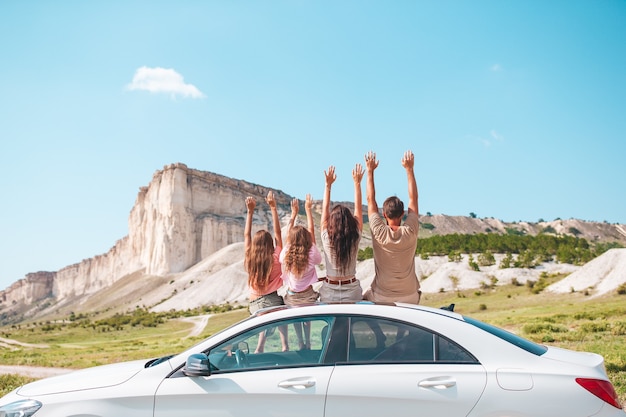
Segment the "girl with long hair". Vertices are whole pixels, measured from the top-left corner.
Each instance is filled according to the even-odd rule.
[[[299,199],[293,198],[291,205],[292,211],[288,229],[286,246],[282,249],[279,259],[282,264],[283,274],[283,281],[289,286],[284,300],[287,305],[298,305],[316,302],[319,294],[311,286],[318,281],[318,277],[315,266],[321,263],[321,254],[316,246],[314,230],[314,220],[312,214],[312,202],[311,194],[306,194],[305,209],[307,217],[307,228],[294,224],[299,210]],[[303,329],[298,325],[294,325],[301,349],[310,349],[310,323],[305,322],[301,324]],[[301,334],[304,329],[304,338]]]
[[[363,292],[360,282],[356,277],[356,270],[357,256],[363,227],[361,182],[364,172],[360,163],[351,171],[354,183],[354,215],[346,205],[337,204],[330,210],[331,188],[336,178],[335,167],[331,166],[325,172],[325,189],[322,207],[321,226],[321,238],[324,252],[324,256],[327,275],[319,289],[320,301],[325,302],[355,302],[363,299]]]
[[[273,192],[269,191],[266,199],[271,211],[275,239],[267,230],[259,230],[252,236],[252,223],[253,213],[256,206],[256,200],[250,196],[246,198],[247,215],[244,233],[244,246],[245,250],[244,267],[248,275],[249,299],[249,310],[251,314],[263,308],[278,305],[284,305],[283,297],[278,294],[278,289],[283,286],[281,265],[279,259],[280,254],[283,246],[280,223],[277,211],[276,203]],[[282,325],[279,329],[283,352],[288,350],[287,333],[287,328]],[[263,331],[259,336],[256,353],[263,352],[266,336]]]

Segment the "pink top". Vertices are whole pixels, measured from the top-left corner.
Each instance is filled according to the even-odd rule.
[[[250,299],[252,300],[271,293],[278,290],[283,285],[281,265],[280,260],[280,256],[282,248],[280,246],[276,246],[273,255],[273,262],[271,270],[268,284],[266,288],[256,290],[250,287]]]
[[[318,281],[315,265],[321,264],[322,259],[321,254],[315,244],[312,246],[309,252],[307,269],[301,277],[297,277],[284,269],[284,261],[289,245],[287,245],[280,253],[280,261],[283,267],[282,280],[283,278],[284,283],[288,284],[290,290],[294,292],[300,292],[305,290],[309,286]]]

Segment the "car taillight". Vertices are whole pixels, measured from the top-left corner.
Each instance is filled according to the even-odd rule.
[[[615,407],[621,409],[622,407],[613,386],[609,381],[603,380],[584,378],[576,378],[576,382],[581,386],[602,400]]]

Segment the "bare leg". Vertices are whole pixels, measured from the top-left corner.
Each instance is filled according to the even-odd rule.
[[[302,350],[305,346],[305,344],[303,340],[303,333],[302,324],[300,323],[294,323],[293,325],[295,330],[298,341],[299,349]]]
[[[289,350],[288,337],[288,326],[284,325],[279,327],[279,331],[282,347],[282,351],[287,351]]]
[[[303,322],[302,325],[304,329],[304,348],[310,350],[311,348],[310,334],[311,332],[311,322],[306,321],[308,322]]]
[[[262,331],[259,335],[257,346],[255,353],[263,353],[266,340],[266,331]]]

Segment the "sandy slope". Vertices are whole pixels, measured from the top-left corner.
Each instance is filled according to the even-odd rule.
[[[554,284],[547,288],[548,291],[560,293],[565,293],[575,291],[589,291],[591,298],[600,296],[616,290],[621,285],[626,284],[626,249],[613,249],[608,251],[601,256],[592,260],[562,280]]]
[[[599,296],[615,290],[618,286],[626,282],[626,249],[613,249],[583,266],[577,266],[553,262],[545,263],[533,269],[515,268],[499,269],[503,255],[496,255],[496,265],[480,268],[480,272],[469,268],[468,256],[464,255],[461,262],[449,262],[448,256],[432,257],[427,260],[416,258],[416,272],[421,284],[421,288],[424,293],[431,293],[478,288],[485,284],[507,285],[514,280],[524,285],[528,280],[537,281],[542,273],[571,275],[547,288],[550,292],[564,292],[588,290],[595,296]],[[243,245],[239,243],[229,246],[205,259],[189,270],[175,277],[170,287],[177,289],[176,294],[160,294],[151,298],[155,300],[169,296],[166,300],[154,306],[153,311],[194,308],[209,304],[238,303],[247,304],[247,293],[246,276],[243,266]],[[374,276],[374,263],[371,259],[358,263],[357,268],[357,275],[364,290],[370,286]],[[326,276],[323,266],[318,268],[318,276]],[[284,295],[285,287],[278,292]]]

